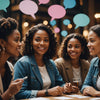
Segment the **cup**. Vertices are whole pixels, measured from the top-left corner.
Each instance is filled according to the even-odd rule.
[[[73,85],[79,87],[80,78],[73,78]]]

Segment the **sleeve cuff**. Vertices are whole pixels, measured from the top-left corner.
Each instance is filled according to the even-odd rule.
[[[32,90],[31,94],[31,98],[37,97],[37,94],[38,90]]]

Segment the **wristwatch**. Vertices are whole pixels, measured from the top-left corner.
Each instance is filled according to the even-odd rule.
[[[48,96],[48,89],[46,89],[45,94],[45,96]]]

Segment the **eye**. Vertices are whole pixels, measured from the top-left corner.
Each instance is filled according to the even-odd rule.
[[[80,45],[76,45],[75,48],[80,48]]]
[[[90,42],[94,42],[96,40],[90,40]]]
[[[37,38],[37,39],[34,40],[38,42],[41,40]]]
[[[46,42],[47,42],[50,40],[48,39],[43,40]]]
[[[17,38],[13,41],[18,42],[20,41],[19,38]]]
[[[70,45],[66,46],[69,48],[72,48],[72,46]]]

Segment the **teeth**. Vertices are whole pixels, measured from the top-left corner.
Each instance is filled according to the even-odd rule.
[[[40,50],[44,50],[46,48],[39,48]]]
[[[71,53],[71,55],[75,55],[77,53]]]

